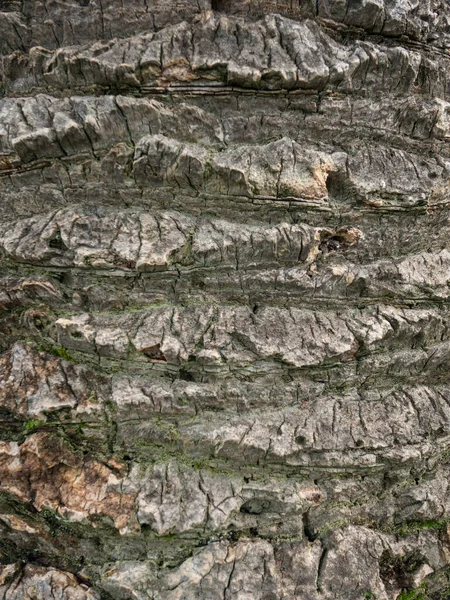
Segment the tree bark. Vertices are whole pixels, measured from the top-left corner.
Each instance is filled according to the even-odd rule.
[[[0,3],[1,60],[0,149],[0,599],[123,600],[438,600],[450,597],[450,498],[449,494],[450,394],[449,105],[450,7],[441,0],[128,0],[5,0]]]

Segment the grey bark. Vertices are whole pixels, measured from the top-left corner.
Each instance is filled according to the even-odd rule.
[[[440,0],[176,0],[6,0],[1,2],[0,199],[0,600],[44,599],[73,600],[440,600],[450,597],[450,386],[450,253],[449,246],[450,120],[449,87],[450,7]]]

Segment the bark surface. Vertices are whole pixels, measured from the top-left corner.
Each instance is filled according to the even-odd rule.
[[[450,145],[450,7],[440,0],[2,0],[0,10],[0,600],[444,600],[450,598]]]

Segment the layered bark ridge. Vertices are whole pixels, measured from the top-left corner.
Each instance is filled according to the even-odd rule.
[[[450,221],[450,125],[449,82],[450,8],[442,0],[196,0],[6,0],[0,3],[1,61],[0,142],[0,599],[53,598],[64,600],[438,600],[450,597],[450,384]]]

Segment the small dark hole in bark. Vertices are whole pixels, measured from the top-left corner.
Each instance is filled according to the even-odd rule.
[[[13,420],[14,418],[14,413],[9,409],[5,407],[1,407],[0,405],[0,419],[4,421],[9,420]]]
[[[55,66],[55,62],[53,61],[49,61],[44,68],[44,72],[46,73],[50,73],[54,70]]]
[[[83,336],[81,332],[75,331],[70,334],[72,338],[77,339],[81,339]]]
[[[54,249],[63,250],[67,249],[62,239],[60,231],[58,229],[54,235],[48,242],[49,247]]]
[[[340,250],[344,251],[358,242],[362,235],[360,230],[350,227],[346,227],[340,229],[332,235],[325,231],[322,232],[322,240],[319,249],[324,254],[331,252],[335,252]]]
[[[346,249],[348,245],[343,237],[337,235],[329,238],[320,244],[320,248],[321,252],[326,254],[330,252],[334,252]]]
[[[359,447],[365,446],[364,445],[364,441],[360,439],[359,438],[356,442],[356,446]]]
[[[160,348],[160,344],[158,344],[142,349],[143,354],[150,359],[160,361],[167,362],[166,358],[162,352]]]
[[[224,4],[225,4],[224,0],[211,0],[211,6],[212,10],[216,11],[220,11],[224,9]]]
[[[190,382],[194,381],[194,377],[193,376],[189,371],[182,369],[179,372],[179,378],[184,381]]]
[[[56,273],[52,273],[52,277],[57,281],[64,284],[68,283],[70,280],[70,273],[62,272],[54,272]]]
[[[306,441],[306,437],[302,435],[299,435],[295,437],[295,441],[296,443],[301,445],[305,443]]]
[[[339,250],[343,247],[343,243],[342,239],[337,236],[334,236],[327,240],[326,244],[329,251],[335,251]]]
[[[330,172],[327,177],[326,182],[326,186],[328,193],[329,200],[333,202],[342,203],[350,203],[352,204],[359,201],[358,192],[345,174],[341,172]]]

